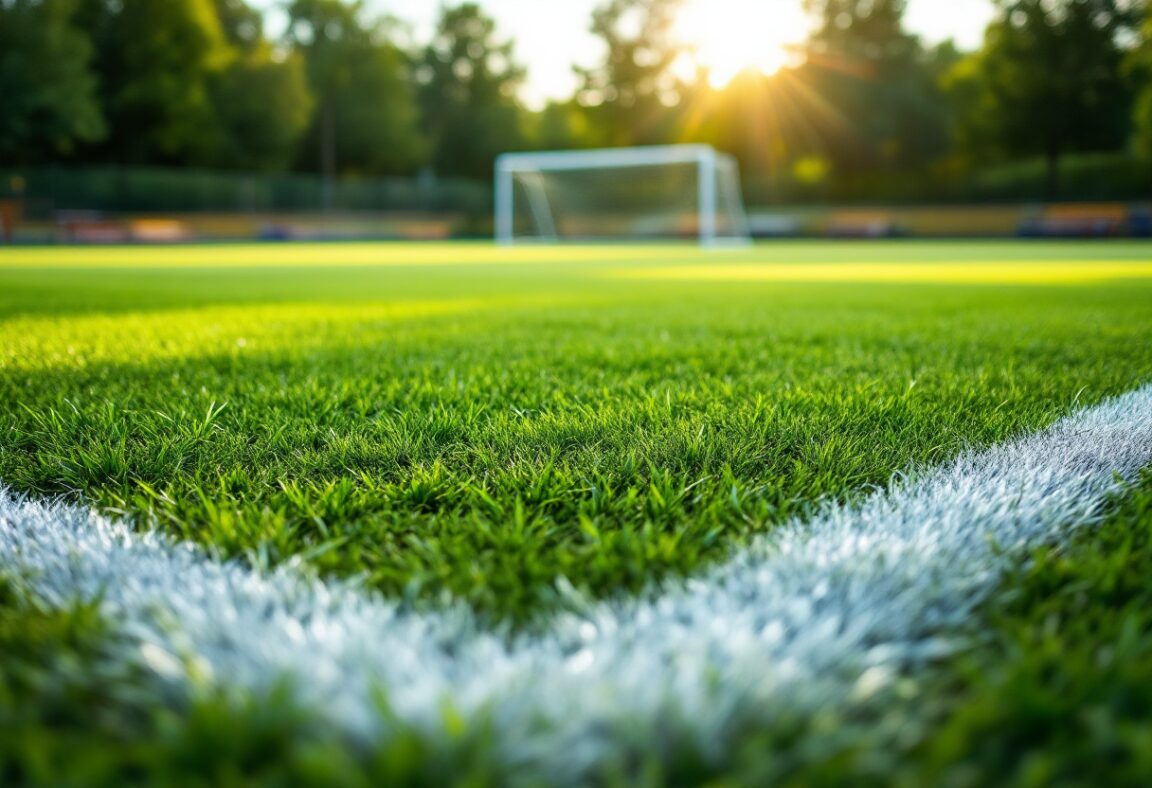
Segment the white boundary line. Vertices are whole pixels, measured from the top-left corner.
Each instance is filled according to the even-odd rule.
[[[397,724],[446,744],[467,726],[486,722],[494,733],[495,756],[506,764],[562,782],[578,780],[597,764],[630,751],[658,752],[690,742],[707,757],[721,758],[730,733],[785,713],[809,713],[886,691],[893,679],[952,649],[974,622],[972,613],[996,588],[1004,571],[1029,547],[1066,540],[1077,527],[1095,523],[1108,498],[1152,461],[1152,385],[1067,417],[1040,433],[963,457],[913,480],[899,481],[854,507],[827,506],[808,522],[791,522],[693,580],[651,590],[637,599],[587,604],[581,614],[564,613],[541,634],[511,638],[481,630],[469,611],[415,613],[349,585],[320,582],[291,567],[265,575],[153,533],[143,534],[74,506],[33,502],[0,490],[0,562],[25,574],[24,592],[51,606],[97,599],[115,632],[119,664],[143,665],[183,694],[210,687],[262,694],[287,677],[299,702],[354,736],[384,737]],[[379,712],[380,689],[388,700],[390,714]]]

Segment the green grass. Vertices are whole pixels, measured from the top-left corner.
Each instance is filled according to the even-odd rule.
[[[1137,785],[1152,772],[1152,583],[1152,474],[1150,470],[1134,493],[1121,502],[1111,517],[1067,551],[1043,550],[1007,584],[1013,590],[989,609],[978,647],[947,667],[952,680],[942,693],[957,699],[949,714],[914,753],[936,775],[951,770],[966,785],[986,784],[998,775],[1005,781],[1023,785]]]
[[[293,707],[284,697],[239,700],[208,695],[183,708],[166,705],[139,689],[146,681],[129,671],[111,669],[103,659],[106,629],[94,607],[77,607],[56,611],[27,603],[0,579],[0,758],[0,785],[235,785],[259,783],[273,785],[368,785],[410,774],[412,782],[446,777],[428,770],[428,758],[417,742],[401,739],[369,757],[357,757],[335,736]]]
[[[663,577],[685,575],[827,497],[848,499],[914,465],[934,463],[1048,422],[1071,408],[1152,380],[1152,246],[1145,244],[806,244],[709,256],[691,249],[515,250],[504,263],[490,247],[259,246],[176,249],[0,251],[0,480],[19,491],[85,501],[263,566],[300,557],[328,576],[358,576],[385,593],[429,604],[451,595],[494,619],[522,624],[549,611],[560,576],[595,598],[630,591]],[[77,689],[46,722],[0,716],[16,729],[41,732],[0,752],[10,759],[86,740],[114,773],[165,775],[180,758],[205,757],[208,720],[230,732],[214,766],[270,781],[294,772],[251,772],[273,756],[304,775],[313,755],[321,776],[351,757],[329,739],[250,711],[228,724],[218,703],[176,715],[112,699],[134,716],[126,739],[103,722],[75,719],[97,689],[82,676],[100,637],[71,631],[73,617],[0,602],[10,621],[0,675],[40,656],[12,657],[27,622],[44,654],[68,654]],[[1020,580],[1027,605],[989,612],[999,638],[953,669],[943,722],[896,748],[905,760],[877,768],[890,777],[915,768],[955,769],[977,739],[1021,723],[1014,714],[1047,675],[1040,627],[1064,564],[1054,557]],[[1090,693],[1114,691],[1089,679],[1094,632],[1113,632],[1106,594],[1092,585],[1099,626],[1062,629],[1087,654],[1068,677]],[[5,709],[51,710],[51,684],[10,680]],[[435,781],[416,743],[399,744],[380,771]],[[1010,753],[982,752],[973,775],[1042,775],[1041,766],[1007,762]],[[1090,570],[1134,585],[1139,580],[1103,541],[1082,546],[1102,553]],[[789,746],[777,731],[768,742],[754,736],[733,775],[764,767],[763,747],[782,752]],[[863,774],[880,755],[863,746],[826,766]],[[1111,533],[1147,524],[1147,511],[1123,509]],[[777,757],[778,776],[813,774],[814,764]],[[373,774],[355,758],[345,776]]]
[[[20,491],[73,495],[262,564],[303,555],[325,574],[362,575],[382,591],[425,599],[447,592],[499,617],[523,620],[547,602],[560,575],[594,596],[633,589],[668,572],[682,574],[826,496],[847,496],[914,464],[939,462],[968,444],[983,445],[1050,419],[1070,407],[1152,378],[1152,355],[1142,341],[1152,326],[1146,282],[1085,288],[744,282],[621,281],[607,276],[632,262],[495,266],[391,265],[337,268],[344,247],[328,247],[332,267],[89,270],[78,251],[74,270],[1,270],[10,315],[0,327],[0,478]],[[978,254],[997,260],[1020,249],[976,246]],[[835,260],[853,247],[801,247],[808,256],[822,248]],[[728,260],[696,255],[681,266]],[[949,257],[953,247],[925,247]]]
[[[1152,477],[1150,473],[1134,494],[1119,503],[1108,519],[1065,551],[1043,550],[1007,584],[1014,592],[989,605],[972,649],[938,668],[927,682],[911,686],[881,717],[787,721],[770,731],[750,731],[733,746],[735,755],[723,770],[703,768],[689,751],[673,764],[654,759],[634,766],[631,784],[867,784],[979,786],[1141,785],[1152,764],[1152,589],[1146,580],[1152,570]],[[0,583],[0,784],[80,785],[145,784],[396,785],[497,784],[503,775],[484,757],[484,733],[438,750],[416,737],[400,737],[369,751],[350,747],[281,697],[246,702],[208,696],[183,709],[156,704],[139,691],[139,677],[93,670],[100,660],[104,625],[91,607],[54,611],[21,603]]]

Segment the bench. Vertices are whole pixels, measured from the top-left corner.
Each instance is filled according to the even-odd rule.
[[[1046,207],[1037,215],[1025,219],[1019,230],[1019,234],[1026,237],[1088,238],[1117,236],[1124,233],[1129,219],[1129,207],[1122,204],[1065,204]]]

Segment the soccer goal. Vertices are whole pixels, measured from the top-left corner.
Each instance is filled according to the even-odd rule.
[[[504,154],[497,159],[495,189],[495,235],[499,243],[624,240],[694,239],[703,245],[746,244],[751,239],[741,193],[736,159],[702,144],[627,148]]]

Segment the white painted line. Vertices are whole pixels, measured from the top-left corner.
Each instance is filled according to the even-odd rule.
[[[169,687],[194,694],[202,684],[260,693],[285,676],[293,681],[299,701],[355,736],[386,736],[391,725],[407,726],[443,744],[460,725],[487,719],[494,733],[495,758],[558,782],[577,780],[591,765],[635,748],[651,753],[692,742],[709,757],[721,758],[730,732],[789,712],[807,713],[886,691],[893,676],[913,670],[955,645],[1022,548],[1063,541],[1078,527],[1095,522],[1108,498],[1152,460],[1152,385],[1064,418],[1046,431],[977,453],[874,494],[857,507],[828,506],[807,523],[793,522],[697,578],[615,603],[592,603],[547,625],[545,633],[511,639],[482,630],[464,608],[421,615],[353,587],[309,579],[296,567],[264,575],[154,534],[142,534],[76,507],[35,502],[0,493],[0,561],[27,574],[26,592],[52,605],[98,599],[118,635],[120,661],[149,666]],[[383,690],[392,714],[379,713],[376,690]]]

